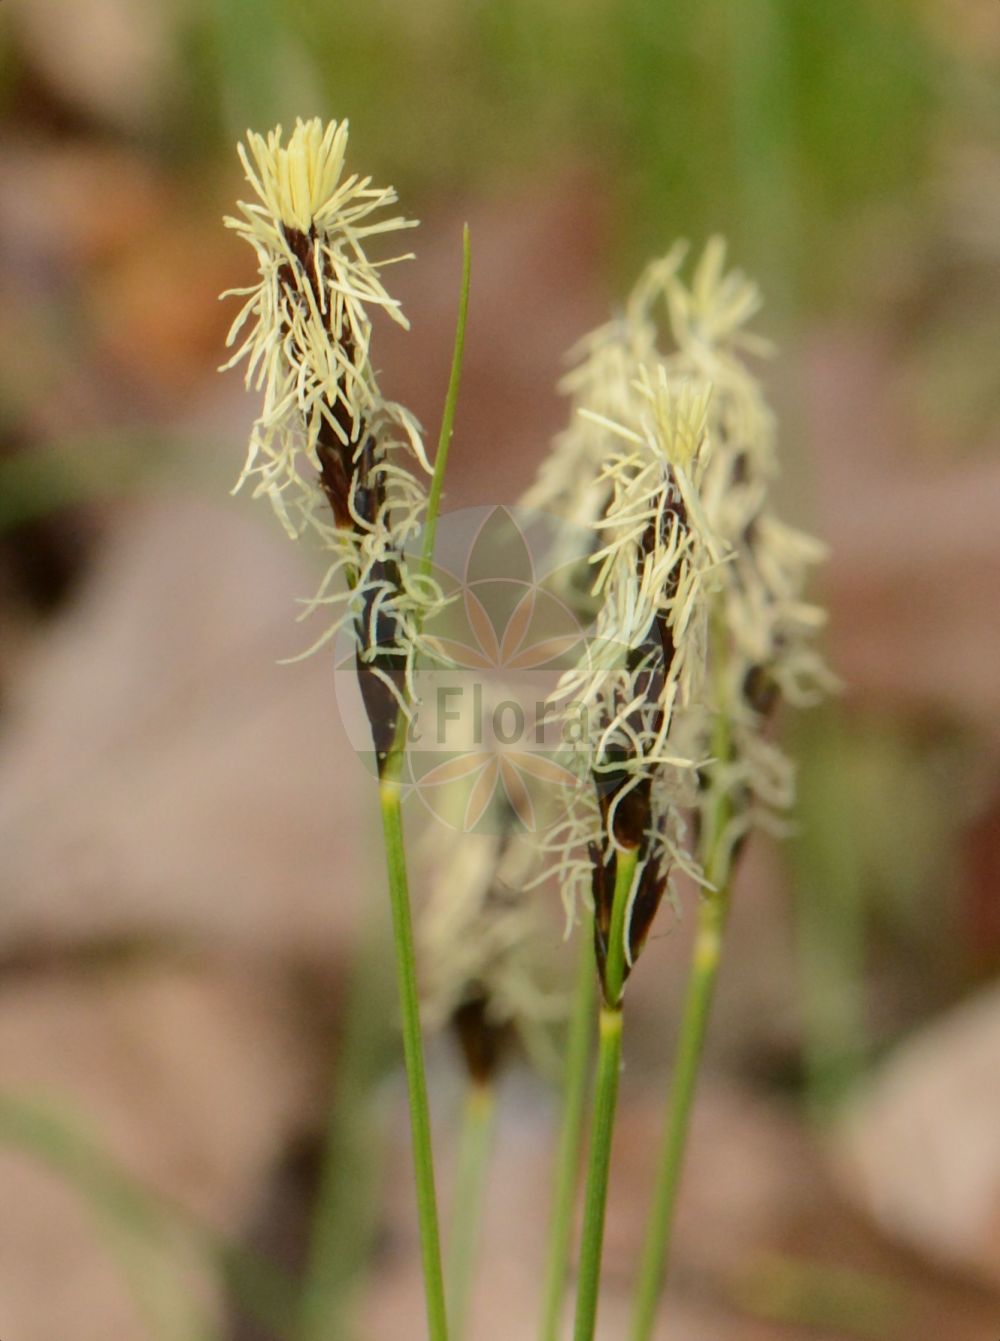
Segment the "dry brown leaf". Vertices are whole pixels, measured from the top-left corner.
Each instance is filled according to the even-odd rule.
[[[360,855],[375,816],[375,784],[344,737],[328,656],[280,667],[278,659],[302,650],[316,633],[295,625],[295,599],[312,591],[316,577],[288,543],[224,498],[218,505],[189,501],[150,502],[122,514],[79,602],[23,662],[21,680],[11,689],[0,769],[0,945],[7,947],[127,935],[193,936],[320,957],[335,953],[347,935],[359,892]]]

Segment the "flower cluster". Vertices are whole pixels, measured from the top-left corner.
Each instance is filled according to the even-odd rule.
[[[406,319],[383,285],[380,272],[400,256],[375,263],[365,252],[370,238],[412,226],[403,217],[373,218],[396,201],[395,192],[345,171],[348,123],[298,122],[285,145],[280,126],[265,137],[250,132],[238,153],[257,200],[239,205],[239,216],[225,222],[255,249],[259,280],[249,288],[232,291],[245,299],[226,342],[237,347],[227,367],[246,359],[246,385],[263,393],[263,407],[253,429],[247,461],[237,486],[254,481],[254,495],[267,497],[290,537],[311,533],[332,556],[328,574],[306,614],[323,605],[340,607],[339,616],[315,646],[329,640],[340,626],[351,630],[357,647],[359,679],[381,763],[394,737],[398,714],[412,696],[412,667],[418,629],[439,594],[406,563],[406,553],[420,531],[426,496],[424,477],[429,470],[418,426],[406,409],[382,398],[371,359],[372,311],[378,309],[405,327]]]
[[[790,765],[764,728],[777,697],[808,703],[833,682],[810,642],[823,616],[801,596],[811,565],[823,556],[821,545],[775,518],[767,498],[776,467],[773,417],[744,357],[768,350],[745,326],[761,305],[757,288],[737,272],[725,273],[723,244],[710,241],[688,287],[681,277],[682,247],[646,269],[621,316],[592,335],[577,349],[581,361],[563,383],[572,399],[573,417],[528,497],[591,531],[592,595],[600,601],[588,656],[560,685],[561,702],[588,708],[583,757],[595,786],[552,842],[564,887],[592,889],[599,962],[604,961],[618,851],[637,848],[640,862],[626,922],[626,964],[632,964],[676,867],[709,884],[685,849],[683,811],[713,808],[725,796],[726,825],[712,862],[711,881],[722,883],[732,854],[752,823],[769,824],[792,803],[794,788]]]
[[[809,704],[835,684],[814,647],[823,612],[804,597],[822,546],[775,516],[770,495],[777,468],[774,419],[746,357],[767,354],[767,345],[746,328],[761,306],[757,286],[726,266],[724,245],[713,238],[686,281],[682,243],[644,270],[621,314],[581,342],[564,383],[573,414],[523,504],[563,519],[543,588],[523,534],[498,546],[506,573],[495,598],[503,629],[473,589],[483,578],[428,577],[448,438],[455,409],[468,295],[468,238],[453,365],[432,492],[419,426],[403,407],[383,398],[372,359],[373,313],[408,325],[381,277],[389,261],[369,258],[372,239],[412,226],[389,210],[397,196],[346,170],[347,124],[298,121],[290,137],[249,134],[238,152],[255,198],[225,222],[254,249],[258,269],[226,341],[262,401],[240,482],[267,499],[291,538],[310,537],[329,555],[328,574],[305,612],[329,607],[336,617],[315,646],[348,632],[378,764],[408,1084],[430,1334],[460,1331],[476,1208],[488,1146],[492,1081],[508,1038],[516,1032],[538,1063],[550,1046],[548,1029],[568,1004],[554,988],[553,933],[539,887],[557,876],[571,922],[581,902],[590,906],[601,1003],[594,1111],[579,1258],[576,1335],[590,1339],[595,1331],[604,1217],[621,1052],[625,983],[679,871],[703,894],[673,1092],[691,1097],[728,906],[731,868],[752,827],[782,828],[795,795],[792,766],[771,736],[776,703]],[[445,1300],[420,1015],[427,1024],[454,1030],[470,1080],[456,1195],[457,1255]],[[584,944],[567,1047],[565,1110],[548,1279],[548,1331],[555,1335],[568,1262],[595,984]],[[689,1105],[679,1102],[668,1117],[640,1278],[637,1335],[649,1333],[665,1261]],[[403,763],[424,795],[441,788],[431,842],[431,888],[413,937],[403,830]],[[453,707],[452,670],[534,671],[552,665],[563,671],[554,694],[538,688],[531,712],[533,750],[523,738],[529,717],[512,685],[474,681],[470,712]],[[437,679],[437,710],[415,720],[417,649]],[[447,623],[432,627],[434,616],[461,609],[478,649]],[[548,788],[541,824],[528,778]],[[423,749],[443,755],[421,771],[417,747],[430,726]],[[418,999],[415,942],[420,952],[422,1002]],[[526,579],[510,575],[523,556]]]
[[[712,388],[703,380],[669,378],[643,364],[628,388],[634,428],[584,409],[581,414],[608,434],[607,456],[595,479],[608,496],[603,513],[592,522],[598,543],[589,561],[597,570],[592,592],[601,601],[592,637],[584,660],[562,678],[558,696],[589,729],[580,743],[583,764],[595,787],[582,791],[579,806],[564,828],[564,849],[579,854],[562,876],[590,881],[599,967],[606,964],[619,851],[636,849],[639,864],[626,920],[625,965],[630,965],[643,945],[674,868],[691,866],[684,851],[680,804],[693,800],[696,760],[677,754],[674,738],[676,717],[700,699],[705,663],[706,611],[722,553],[705,519],[698,492],[709,456],[705,422]]]

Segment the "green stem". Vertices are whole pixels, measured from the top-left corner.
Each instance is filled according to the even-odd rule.
[[[594,961],[592,918],[587,917],[580,928],[575,990],[568,1034],[562,1100],[562,1112],[552,1212],[549,1234],[540,1341],[557,1341],[562,1313],[570,1258],[573,1223],[584,1134],[587,1085],[591,1047],[591,1034],[597,983]]]
[[[596,1086],[582,1230],[574,1341],[592,1341],[596,1324],[606,1203],[613,1133],[620,1073],[623,1018],[622,995],[625,972],[625,932],[626,914],[637,865],[637,849],[619,849],[605,972],[604,995],[599,1016],[599,1042]]]
[[[428,500],[420,565],[421,576],[428,577],[431,571],[446,467],[453,430],[463,359],[469,300],[471,265],[471,245],[468,224],[463,228],[463,260],[458,313],[453,350],[453,355]]]
[[[380,775],[380,798],[401,1009],[423,1269],[430,1341],[447,1341],[447,1327],[428,1100],[420,1024],[412,920],[407,877],[401,807],[401,779],[406,739],[406,717],[401,713],[394,742]],[[471,252],[468,225],[463,231],[463,264],[459,308],[451,369],[429,496],[419,570],[422,577],[430,575],[445,471],[457,404],[469,299]]]
[[[688,982],[676,1062],[673,1074],[667,1119],[654,1186],[653,1201],[640,1261],[631,1341],[648,1341],[652,1334],[658,1302],[665,1277],[680,1178],[690,1122],[691,1109],[716,980],[728,907],[728,892],[724,890],[707,896],[700,905],[691,973]]]
[[[389,880],[390,899],[401,1012],[405,1063],[408,1085],[413,1155],[429,1337],[431,1341],[447,1341],[447,1327],[433,1163],[428,1096],[423,1059],[413,935],[403,836],[400,780],[403,758],[401,742],[405,732],[397,732],[397,744],[387,757],[380,782],[380,801]]]
[[[460,1341],[465,1333],[475,1265],[477,1233],[492,1145],[495,1110],[495,1091],[490,1081],[471,1081],[466,1092],[459,1149],[456,1188],[448,1237],[447,1284],[448,1311],[453,1341]]]
[[[686,990],[679,1041],[651,1205],[637,1279],[631,1341],[650,1341],[658,1304],[666,1274],[680,1180],[689,1129],[692,1105],[716,982],[729,906],[730,857],[726,831],[732,813],[728,793],[722,786],[716,786],[713,805],[707,810],[702,837],[703,866],[710,889],[703,894],[698,914],[691,969]],[[721,761],[731,757],[729,723],[721,712],[716,715],[712,754]]]

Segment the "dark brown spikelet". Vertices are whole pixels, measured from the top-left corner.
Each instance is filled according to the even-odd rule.
[[[510,1025],[498,1025],[489,1018],[487,993],[482,988],[472,987],[467,998],[452,1014],[451,1021],[470,1079],[479,1084],[485,1084],[492,1080],[499,1066],[509,1041]]]
[[[400,562],[392,556],[370,572],[361,609],[355,622],[358,644],[356,667],[361,695],[372,732],[378,770],[380,777],[396,735],[404,677],[397,618],[385,612],[384,593],[400,589]],[[385,483],[377,440],[364,423],[354,424],[343,397],[325,403],[315,444],[320,468],[319,481],[338,529],[357,530],[362,526],[374,527],[385,505]],[[304,304],[310,288],[314,303],[322,309],[324,284],[323,261],[313,225],[307,233],[285,224],[282,229],[294,260],[281,265],[279,276],[287,303]],[[348,365],[353,367],[357,358],[354,340],[349,331],[334,328],[335,319],[332,304],[327,304],[327,327],[331,342],[338,345]]]
[[[397,731],[404,680],[403,655],[399,648],[399,622],[379,598],[386,591],[398,591],[401,583],[400,564],[394,555],[373,566],[364,594],[362,610],[355,621],[359,648],[356,665],[360,690],[372,732],[378,770],[381,775]],[[354,512],[370,527],[376,523],[385,501],[385,487],[383,473],[377,469],[378,459],[375,438],[368,434],[352,475]]]
[[[639,646],[628,649],[625,668],[641,699],[626,720],[639,735],[649,730],[657,733],[663,725],[661,697],[676,654],[673,630],[666,609],[656,616],[647,636]],[[614,818],[614,836],[623,846],[640,847],[649,824],[651,780],[647,778],[630,787],[629,759],[621,747],[612,746],[602,768],[595,776],[603,816],[606,821],[618,797]],[[667,543],[673,528],[685,529],[687,522],[686,509],[676,488],[672,483],[668,488],[666,502],[658,518],[647,525],[639,544],[641,563],[651,556],[659,543]],[[668,606],[676,594],[678,577],[673,574],[663,595]]]
[[[356,622],[359,648],[356,660],[356,670],[361,694],[372,733],[378,771],[381,776],[397,732],[405,674],[402,655],[398,643],[398,622],[392,614],[376,607],[379,591],[377,583],[397,590],[399,579],[398,563],[392,560],[376,566],[371,575],[373,584],[365,590],[362,610]]]

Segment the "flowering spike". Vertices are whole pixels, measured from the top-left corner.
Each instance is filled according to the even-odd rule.
[[[310,533],[331,555],[331,571],[346,578],[347,592],[330,596],[326,579],[316,603],[341,602],[340,624],[351,632],[356,645],[359,681],[381,768],[394,737],[399,711],[408,711],[413,695],[412,671],[419,626],[440,597],[435,585],[410,572],[405,555],[421,530],[428,466],[417,424],[407,411],[382,397],[371,359],[371,309],[379,308],[404,327],[407,320],[380,280],[381,263],[368,258],[366,238],[412,226],[405,218],[372,218],[396,200],[395,191],[345,173],[348,123],[298,120],[286,145],[280,125],[265,137],[250,131],[238,154],[257,200],[239,205],[239,216],[224,221],[254,248],[258,262],[258,284],[238,292],[245,300],[226,341],[238,347],[228,366],[246,360],[246,385],[263,393],[263,406],[252,432],[247,459],[237,487],[253,480],[255,496],[266,496],[291,538]]]
[[[587,558],[596,571],[593,593],[602,600],[588,657],[560,685],[561,700],[579,717],[581,700],[591,727],[584,755],[598,788],[550,841],[562,880],[576,889],[591,881],[600,960],[604,956],[618,849],[638,846],[642,858],[627,920],[627,962],[638,952],[673,864],[704,880],[684,850],[680,806],[711,805],[721,789],[731,817],[722,847],[731,856],[751,824],[773,825],[794,798],[792,767],[764,730],[777,699],[808,702],[834,684],[811,642],[823,613],[801,597],[809,569],[823,553],[821,545],[774,518],[768,503],[769,485],[777,470],[773,416],[744,356],[769,352],[768,344],[745,327],[761,306],[758,288],[737,271],[726,271],[723,240],[713,237],[697,264],[689,287],[680,276],[683,246],[646,268],[620,317],[577,346],[581,361],[563,383],[573,400],[573,416],[527,497],[534,506],[549,508],[590,529],[593,539]],[[719,716],[727,720],[727,757],[711,760]],[[725,862],[712,872],[723,879]]]

